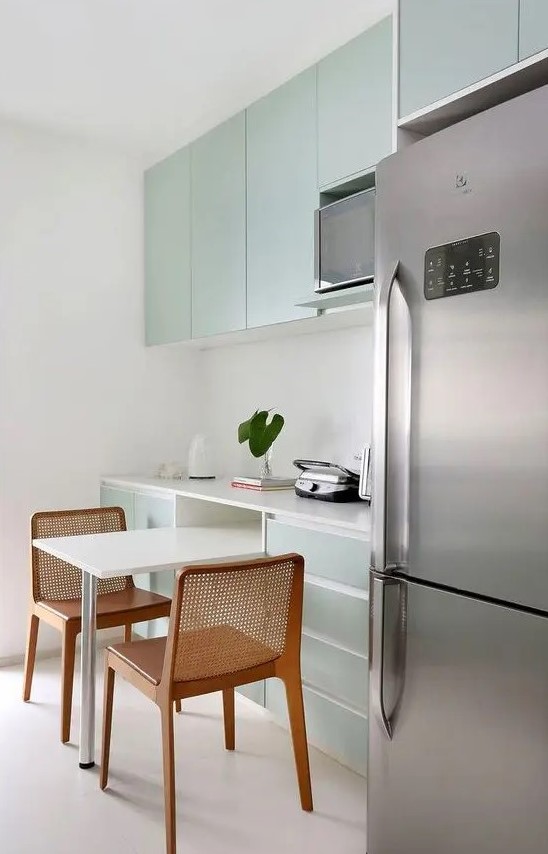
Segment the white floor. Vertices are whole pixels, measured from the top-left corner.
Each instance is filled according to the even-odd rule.
[[[159,714],[154,705],[121,679],[116,682],[110,781],[106,793],[98,788],[98,769],[83,771],[78,768],[78,685],[73,712],[72,744],[64,746],[59,742],[59,660],[37,661],[31,704],[21,701],[21,668],[0,668],[0,849],[3,854],[112,854],[161,854],[164,850],[163,798]],[[365,853],[365,781],[315,750],[310,750],[315,813],[307,814],[300,810],[289,736],[244,701],[238,701],[236,753],[224,751],[220,694],[187,701],[185,713],[176,717],[178,837],[178,854],[300,854],[304,852],[358,854]],[[103,693],[98,683],[98,732]]]

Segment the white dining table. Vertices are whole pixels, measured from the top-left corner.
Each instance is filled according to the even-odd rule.
[[[33,546],[82,570],[81,702],[79,753],[79,768],[92,768],[95,763],[95,688],[96,654],[96,614],[97,580],[136,574],[176,570],[187,565],[236,559],[241,560],[264,556],[261,531],[256,525],[233,524],[197,527],[162,528],[40,539],[33,539]]]

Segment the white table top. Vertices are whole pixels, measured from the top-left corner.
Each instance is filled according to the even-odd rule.
[[[162,528],[32,540],[34,546],[100,578],[108,578],[126,575],[178,569],[184,565],[236,558],[241,559],[264,556],[261,545],[261,531],[258,525],[247,526],[242,524],[207,527]]]
[[[106,485],[122,489],[154,491],[222,504],[267,513],[286,518],[328,526],[368,537],[370,533],[370,505],[362,501],[335,504],[297,496],[293,490],[283,490],[271,492],[264,492],[232,487],[229,480],[221,479],[199,481],[162,479],[157,477],[137,476],[103,476],[100,481]]]

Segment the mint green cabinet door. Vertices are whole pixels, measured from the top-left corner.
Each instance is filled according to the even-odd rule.
[[[246,261],[245,114],[240,113],[217,127],[193,143],[191,156],[192,200],[192,338],[246,328]]]
[[[144,185],[145,260],[145,340],[148,345],[174,342],[190,338],[191,332],[190,181],[190,148],[184,148],[145,172]]]
[[[305,558],[305,571],[310,574],[367,591],[369,582],[368,571],[370,560],[370,543],[365,541],[325,532],[312,530],[283,522],[269,519],[267,523],[267,551],[272,555],[288,552],[297,552]]]
[[[251,106],[247,111],[247,327],[255,327],[313,315],[313,310],[295,308],[295,302],[307,295],[313,296],[314,280],[314,211],[318,204],[317,179],[316,110],[316,70],[311,68]]]
[[[319,163],[318,174],[320,187],[328,185],[374,166],[392,151],[392,69],[393,59],[392,36],[392,18],[388,17],[350,42],[321,60],[318,66],[318,151]]]
[[[104,485],[100,486],[100,503],[101,507],[122,507],[125,513],[127,531],[135,528],[135,512],[134,493],[130,491],[119,489]]]
[[[515,63],[518,57],[518,36],[519,0],[415,0],[400,0],[400,37],[399,41],[400,59],[400,117],[408,115],[475,83]]]
[[[172,496],[161,496],[136,493],[134,498],[135,508],[135,529],[146,529],[168,527],[175,527],[175,498]]]
[[[519,59],[521,60],[548,48],[548,0],[520,0],[519,37]]]

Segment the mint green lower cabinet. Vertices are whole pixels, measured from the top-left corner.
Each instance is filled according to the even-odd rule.
[[[340,535],[311,530],[282,522],[267,520],[267,552],[271,555],[294,551],[302,554],[305,560],[305,582],[303,620],[303,627],[315,635],[362,655],[367,655],[368,635],[368,597],[367,593],[370,547],[369,543]]]
[[[175,498],[170,496],[165,497],[140,493],[135,493],[134,501],[135,509],[135,529],[144,529],[170,527],[175,527]]]
[[[521,60],[548,48],[548,0],[520,0],[519,39],[519,59]]]
[[[361,655],[368,655],[368,628],[369,612],[367,599],[332,590],[318,585],[309,581],[305,581],[303,616],[303,628],[316,636]]]
[[[144,186],[145,258],[145,340],[148,345],[175,342],[191,338],[191,254],[190,229],[190,148],[184,148],[151,168],[145,173]]]
[[[368,572],[370,561],[370,543],[360,540],[324,532],[312,530],[269,519],[267,527],[267,547],[269,554],[279,554],[292,551],[302,554],[305,560],[305,570],[317,576],[355,587],[364,590],[368,590]]]
[[[367,590],[370,543],[341,535],[308,529],[276,520],[267,520],[267,551],[271,555],[294,551],[305,557],[305,577],[301,666],[308,736],[310,743],[360,773],[365,773],[367,745],[369,603]],[[271,679],[266,681],[266,708],[283,724],[286,720],[285,692],[280,681]]]
[[[316,123],[316,72],[312,67],[249,107],[247,111],[247,327],[253,327],[281,322],[312,315],[313,310],[296,308],[295,303],[308,294],[313,296],[314,280],[314,210],[318,205]]]
[[[415,0],[400,0],[399,47],[400,54],[399,73],[399,117],[406,116],[514,64],[518,58],[518,38],[519,0]]]
[[[388,17],[320,61],[318,65],[318,179],[320,188],[373,167],[392,151],[392,72],[393,60],[392,37],[392,18]]]
[[[239,113],[194,142],[191,147],[192,213],[192,338],[244,329],[246,325],[246,208],[245,113]]]
[[[327,694],[346,704],[366,714],[368,706],[368,661],[366,656],[351,653],[338,647],[303,633],[302,638],[301,659],[302,679],[309,686]]]
[[[100,503],[101,507],[122,507],[125,513],[127,530],[131,530],[135,528],[135,494],[131,491],[119,489],[104,485],[100,486]]]
[[[367,749],[368,733],[367,716],[351,710],[305,686],[303,692],[307,733],[309,743],[359,773],[365,776],[367,765]],[[274,718],[285,727],[288,723],[284,684],[278,679],[268,679],[266,683],[266,707],[273,714]]]

